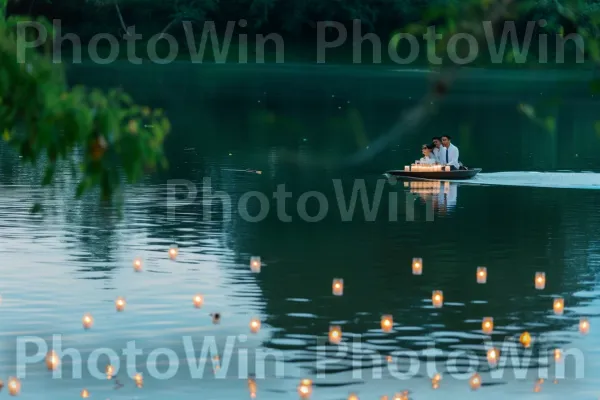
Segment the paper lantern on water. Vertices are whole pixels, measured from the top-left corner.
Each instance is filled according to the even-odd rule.
[[[261,270],[262,261],[261,263],[261,257],[257,256],[252,256],[250,259],[250,268],[253,273],[259,273]]]
[[[556,362],[560,362],[562,359],[562,351],[559,349],[555,349],[554,352],[554,359]]]
[[[486,334],[491,334],[493,331],[494,326],[493,319],[492,317],[484,317],[482,323],[482,331]]]
[[[115,302],[116,311],[121,312],[125,309],[126,303],[125,299],[122,297],[118,297]]]
[[[546,277],[544,272],[536,272],[535,277],[535,288],[538,290],[543,290],[545,287],[546,281]]]
[[[344,287],[344,280],[339,278],[335,278],[333,281],[332,286],[332,291],[333,295],[337,296],[341,296],[343,295]]]
[[[136,258],[135,260],[134,258],[133,264],[134,270],[137,272],[141,272],[142,270],[142,261],[140,258]]]
[[[105,372],[108,380],[112,379],[112,378],[114,375],[114,367],[110,364],[106,366]]]
[[[203,296],[199,294],[196,294],[193,298],[193,303],[195,308],[201,308],[203,304]]]
[[[476,273],[476,275],[477,283],[481,284],[485,284],[487,281],[487,268],[485,267],[478,267]]]
[[[341,327],[337,326],[331,326],[329,330],[329,339],[330,343],[334,344],[338,344],[341,342],[342,338],[342,332]]]
[[[390,315],[383,315],[381,319],[381,327],[384,332],[389,332],[392,330],[393,324],[393,317]]]
[[[554,298],[553,307],[554,313],[557,315],[562,315],[564,311],[564,299],[562,298],[556,298],[555,300]]]
[[[21,389],[21,383],[19,379],[15,377],[9,377],[7,383],[7,387],[10,395],[12,396],[16,396],[20,393]]]
[[[413,275],[422,275],[423,269],[423,262],[422,258],[413,258],[412,263],[412,271]]]
[[[480,388],[482,381],[481,383],[481,378],[479,374],[476,373],[472,375],[469,381],[470,386],[472,390],[476,390]]]
[[[54,370],[59,366],[60,362],[60,360],[58,356],[55,351],[51,350],[53,351],[48,352],[47,356],[46,357],[46,365],[48,369],[49,370]]]
[[[358,396],[356,394],[352,393],[348,396],[348,400],[359,400]]]
[[[487,359],[490,366],[494,366],[497,365],[499,357],[499,352],[496,348],[492,348],[487,351]]]
[[[260,330],[261,324],[260,320],[256,318],[253,318],[250,322],[250,329],[252,333],[256,333]]]
[[[169,258],[170,256],[171,260],[175,260],[177,258],[178,254],[179,251],[177,246],[176,245],[172,245],[169,250]]]
[[[137,373],[133,378],[135,383],[138,388],[142,388],[143,386],[143,375],[139,373]]]
[[[432,292],[432,302],[434,307],[437,308],[441,308],[443,305],[443,292],[438,290]]]
[[[255,397],[256,399],[257,391],[257,386],[256,382],[253,378],[249,378],[248,381],[248,388],[250,393],[250,397],[254,399]]]
[[[590,326],[589,322],[586,318],[582,318],[579,323],[579,329],[580,333],[585,335],[585,334],[589,333]]]
[[[308,379],[303,379],[297,389],[299,394],[302,399],[309,399],[312,393],[312,381]]]
[[[526,348],[527,348],[530,346],[531,342],[531,337],[529,333],[527,332],[523,332],[521,335],[519,340],[522,345]]]
[[[88,390],[87,389],[83,389],[81,393],[81,397],[84,398],[89,398],[90,395]]]
[[[87,313],[83,316],[82,321],[82,322],[84,329],[90,329],[93,325],[93,321],[94,323],[93,317],[88,313]]]

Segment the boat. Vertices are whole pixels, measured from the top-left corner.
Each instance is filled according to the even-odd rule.
[[[467,180],[476,176],[483,169],[479,168],[473,168],[473,169],[445,171],[434,170],[430,171],[418,171],[396,170],[391,170],[384,173],[388,176],[392,176],[398,179],[438,180]]]

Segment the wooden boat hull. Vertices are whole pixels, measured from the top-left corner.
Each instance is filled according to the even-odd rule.
[[[387,175],[392,176],[398,179],[443,180],[467,180],[476,176],[483,169],[479,168],[466,170],[444,171],[420,172],[398,170],[391,170],[386,172]]]

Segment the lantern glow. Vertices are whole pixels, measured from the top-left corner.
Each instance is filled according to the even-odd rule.
[[[352,393],[348,396],[348,400],[359,400],[358,396],[356,394]]]
[[[423,262],[422,258],[413,258],[412,263],[412,271],[413,275],[422,275],[423,269]]]
[[[498,362],[499,356],[499,352],[496,348],[492,348],[487,351],[487,359],[490,366],[495,366]]]
[[[138,388],[142,388],[143,386],[143,375],[139,373],[137,373],[133,378],[135,383]]]
[[[585,335],[585,334],[589,333],[590,325],[588,320],[584,318],[581,318],[579,324],[579,329],[580,333]]]
[[[118,297],[115,302],[116,311],[121,312],[125,309],[126,303],[125,299],[122,297]]]
[[[177,246],[176,245],[172,245],[169,250],[169,256],[171,260],[175,260],[177,258],[178,254],[179,251]]]
[[[50,370],[54,370],[59,366],[60,362],[60,360],[55,351],[51,350],[53,351],[48,352],[47,356],[46,357],[46,365],[49,371]]]
[[[341,327],[337,326],[331,326],[329,330],[329,339],[330,343],[334,344],[338,344],[341,342],[342,336],[342,332]]]
[[[83,326],[85,329],[89,329],[93,326],[93,322],[94,322],[93,318],[90,313],[86,313],[83,317],[82,320]]]
[[[485,267],[478,267],[476,273],[476,279],[478,284],[485,284],[487,281],[487,268]]]
[[[491,334],[493,331],[494,326],[493,319],[492,317],[484,317],[482,323],[482,331],[486,334]]]
[[[554,313],[557,315],[562,315],[564,311],[564,299],[562,298],[556,298],[555,300],[554,298],[553,307]]]
[[[81,397],[84,398],[89,398],[90,395],[88,390],[87,389],[83,389],[81,393]]]
[[[308,379],[303,379],[297,389],[299,394],[302,399],[309,399],[312,393],[312,381]]]
[[[201,308],[203,304],[203,296],[199,294],[196,294],[193,298],[193,303],[195,308]]]
[[[432,302],[434,307],[437,308],[441,308],[443,305],[443,292],[438,290],[432,292]]]
[[[343,294],[344,287],[344,283],[343,279],[337,278],[336,277],[333,281],[332,286],[332,291],[333,295],[338,296],[342,296]]]
[[[260,273],[261,269],[262,262],[261,261],[261,257],[257,256],[252,256],[250,259],[250,268],[253,273]]]
[[[531,337],[529,333],[527,332],[523,332],[521,335],[519,340],[522,345],[526,348],[527,348],[530,346],[531,342]]]
[[[254,399],[255,397],[256,399],[257,391],[257,386],[256,382],[253,378],[249,378],[248,381],[248,388],[250,393],[250,397]]]
[[[554,358],[556,362],[560,362],[562,359],[562,351],[559,349],[555,349],[554,352]]]
[[[11,396],[16,396],[20,393],[21,389],[21,383],[19,379],[15,377],[9,377],[7,384],[8,391]]]
[[[535,288],[538,290],[543,290],[545,287],[546,281],[546,277],[544,272],[536,272],[535,277]]]
[[[256,333],[260,330],[261,324],[260,320],[256,318],[253,318],[250,322],[249,326],[252,333]]]
[[[383,315],[381,319],[381,329],[385,332],[389,332],[392,330],[393,324],[393,317],[390,315]]]
[[[135,260],[134,258],[133,264],[134,270],[137,272],[141,272],[142,270],[142,261],[140,258],[136,258]]]
[[[480,388],[481,384],[481,378],[479,374],[476,373],[472,375],[469,381],[470,386],[472,390],[476,390]]]
[[[112,379],[112,378],[114,374],[114,367],[110,364],[106,366],[105,372],[108,380]]]

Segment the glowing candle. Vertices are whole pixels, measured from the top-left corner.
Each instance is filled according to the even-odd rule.
[[[564,311],[564,299],[562,298],[555,298],[553,304],[554,313],[557,315],[562,315]]]
[[[193,298],[193,303],[196,308],[201,308],[203,304],[203,296],[199,294],[196,294]]]
[[[256,382],[253,378],[249,378],[248,381],[248,388],[250,393],[250,397],[254,399],[255,397],[256,399],[257,391],[257,386]]]
[[[432,379],[432,389],[438,389],[441,381],[441,374],[437,373],[436,373]]]
[[[381,319],[381,329],[385,332],[389,332],[392,330],[393,324],[393,317],[390,315],[383,315]]]
[[[348,396],[348,400],[359,400],[358,396],[356,394],[352,393]]]
[[[90,329],[93,325],[93,321],[94,323],[93,316],[92,318],[91,314],[87,313],[88,314],[85,314],[82,320],[83,326],[86,329]]]
[[[403,168],[405,169],[403,170],[407,172],[410,171],[410,166],[406,166]]]
[[[143,386],[143,375],[139,373],[137,373],[133,378],[135,383],[138,388],[142,388]]]
[[[434,307],[437,308],[441,308],[443,305],[443,292],[441,291],[433,291],[432,298],[432,302]]]
[[[404,392],[400,393],[398,393],[394,394],[394,396],[392,400],[408,400],[408,394]],[[387,396],[383,396],[382,399],[383,400],[387,400]]]
[[[545,287],[546,281],[546,277],[544,272],[536,272],[535,277],[535,288],[539,290],[543,290]]]
[[[112,378],[114,374],[114,367],[110,364],[106,366],[105,372],[108,380],[112,379]]]
[[[472,375],[469,381],[470,386],[472,390],[476,390],[480,388],[481,384],[481,378],[479,374],[476,373]]]
[[[172,245],[169,250],[169,258],[170,256],[171,260],[175,260],[177,258],[178,254],[178,248],[176,245]]]
[[[250,259],[250,267],[252,272],[255,273],[259,273],[261,270],[261,257],[257,256],[252,256]]]
[[[480,284],[485,284],[487,280],[487,271],[486,267],[478,267],[477,270],[476,275],[477,283]]]
[[[256,333],[260,330],[261,324],[260,320],[256,318],[253,318],[250,322],[250,329],[252,333]]]
[[[450,172],[451,168],[450,170],[450,166],[445,166],[444,170],[447,172]]]
[[[499,356],[499,352],[496,348],[492,348],[487,351],[487,359],[490,366],[494,366],[497,364]]]
[[[21,383],[19,379],[15,377],[9,377],[7,384],[8,389],[11,396],[16,396],[20,393],[21,387]]]
[[[115,302],[116,309],[118,312],[122,312],[125,309],[126,303],[125,299],[122,297],[118,297]]]
[[[562,351],[559,349],[555,349],[554,352],[554,358],[556,362],[560,362],[562,359]]]
[[[344,283],[343,279],[337,278],[336,277],[333,281],[332,286],[332,291],[333,295],[340,296],[344,295],[343,294],[344,287]]]
[[[50,370],[54,370],[59,366],[60,362],[60,360],[55,351],[51,350],[53,351],[48,352],[46,358],[46,365],[49,371]]]
[[[482,331],[486,334],[491,334],[493,331],[494,324],[493,322],[493,318],[491,317],[484,317],[482,323]]]
[[[393,357],[391,355],[387,355],[386,357],[386,361],[389,363],[391,363],[393,361]]]
[[[330,343],[334,344],[338,344],[341,342],[342,336],[342,332],[340,327],[338,326],[331,326],[329,332],[329,339]]]
[[[140,258],[136,258],[133,262],[133,266],[135,271],[137,272],[141,272],[142,270],[142,261]]]
[[[423,269],[423,262],[421,258],[413,258],[412,263],[412,271],[413,275],[422,275]]]
[[[531,341],[531,337],[529,333],[527,332],[523,332],[520,337],[520,343],[526,348],[528,348],[530,345]]]
[[[81,397],[84,398],[89,398],[90,395],[88,390],[87,389],[83,389],[81,393]]]
[[[583,318],[581,318],[579,324],[579,330],[581,334],[588,334],[590,327],[589,321],[587,319]]]
[[[309,399],[312,393],[312,381],[311,381],[307,379],[303,379],[298,387],[298,392],[300,396],[303,399]]]

